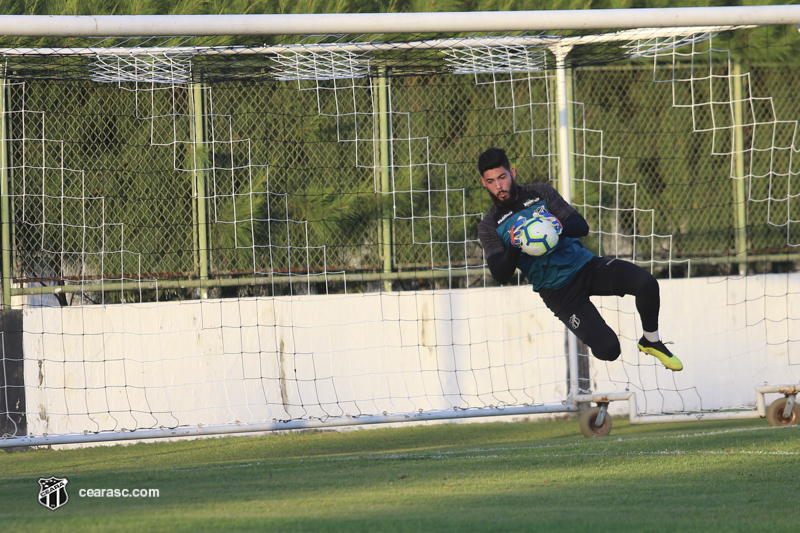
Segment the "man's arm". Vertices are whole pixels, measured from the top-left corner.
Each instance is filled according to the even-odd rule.
[[[520,248],[513,246],[506,247],[503,241],[492,226],[485,218],[479,226],[478,233],[479,241],[484,250],[488,267],[493,278],[500,284],[505,284],[510,280],[516,271],[517,261],[521,252]]]
[[[517,268],[517,262],[521,252],[521,249],[514,246],[506,246],[502,252],[497,248],[490,248],[494,253],[487,257],[486,261],[493,278],[500,284],[504,284],[511,280]],[[563,227],[561,234],[570,237],[578,238],[587,235],[589,231],[589,227],[587,222],[580,213],[574,211],[564,220],[560,221]]]
[[[588,235],[589,227],[584,217],[567,202],[563,198],[553,187],[548,184],[542,184],[538,186],[548,206],[549,212],[559,220],[562,226],[562,230],[561,235],[577,238]]]
[[[521,252],[521,249],[514,246],[508,246],[503,253],[497,253],[491,256],[487,257],[486,261],[493,278],[501,285],[507,283],[513,276],[517,267],[517,262]]]
[[[587,222],[581,214],[575,211],[564,220],[560,220],[563,229],[561,235],[565,235],[569,237],[579,238],[588,235],[589,231],[589,227]]]

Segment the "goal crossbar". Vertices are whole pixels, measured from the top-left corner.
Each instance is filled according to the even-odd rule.
[[[772,6],[753,6],[580,10],[405,13],[299,14],[229,15],[127,15],[81,16],[0,15],[0,34],[11,36],[112,37],[193,35],[198,36],[242,35],[417,33],[570,30],[591,30],[615,28],[723,26],[800,24],[800,5],[776,5]]]

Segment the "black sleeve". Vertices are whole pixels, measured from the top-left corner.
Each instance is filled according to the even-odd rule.
[[[505,284],[512,278],[516,270],[518,260],[521,250],[513,246],[506,246],[503,241],[497,233],[489,219],[484,218],[479,225],[478,231],[479,241],[484,250],[486,258],[487,265],[493,278],[500,284]]]
[[[521,250],[513,246],[508,246],[503,253],[494,254],[486,259],[488,266],[493,278],[501,285],[506,283],[512,279],[517,267],[517,263]]]
[[[562,234],[571,237],[578,238],[588,235],[589,227],[584,217],[567,202],[563,198],[553,187],[548,184],[538,184],[537,186],[539,191],[545,199],[550,213],[558,218],[563,227]]]
[[[565,219],[560,221],[562,225],[562,234],[571,237],[579,238],[588,235],[589,231],[589,227],[587,222],[581,214],[575,211]]]
[[[544,183],[535,185],[537,191],[545,200],[549,212],[561,221],[563,226],[564,221],[570,218],[577,212],[558,192],[558,191],[548,184]]]

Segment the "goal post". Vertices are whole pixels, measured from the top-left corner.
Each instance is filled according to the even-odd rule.
[[[800,193],[797,186],[797,68],[792,68],[799,39],[800,6],[486,13],[101,17],[0,17],[3,64],[0,151],[3,295],[0,448],[397,422],[577,412],[581,403],[607,404],[639,421],[766,416],[765,400],[785,396],[791,413],[800,377]],[[661,329],[687,367],[675,375],[635,349],[642,330],[631,298],[593,298],[624,346],[620,360],[608,364],[593,358],[546,308],[521,275],[502,288],[490,277],[476,229],[490,202],[477,176],[476,156],[493,144],[508,151],[520,183],[549,182],[583,214],[591,228],[583,243],[594,253],[633,261],[659,277],[662,297]]]

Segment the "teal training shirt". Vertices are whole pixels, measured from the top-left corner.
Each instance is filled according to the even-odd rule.
[[[506,246],[512,246],[509,231],[516,220],[521,216],[528,219],[538,212],[547,211],[563,221],[576,211],[549,184],[532,184],[530,185],[517,185],[518,197],[514,205],[504,208],[492,207],[479,225],[479,239],[487,257],[504,252]],[[577,274],[580,269],[595,256],[584,247],[579,239],[562,235],[556,247],[550,254],[540,257],[533,257],[521,252],[516,266],[525,276],[535,292],[544,289],[559,289],[568,284]]]

